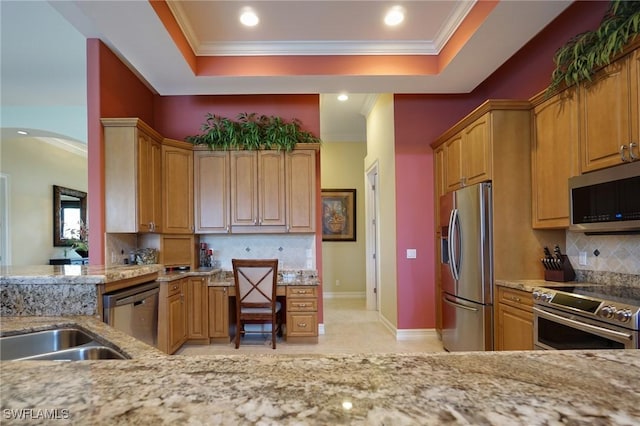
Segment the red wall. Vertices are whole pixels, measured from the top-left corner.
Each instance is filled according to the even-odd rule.
[[[104,143],[100,117],[139,117],[153,127],[153,94],[99,39],[88,39],[87,44],[87,77],[88,145],[88,208],[90,232],[89,236],[90,254],[90,263],[100,265],[105,263],[104,253],[105,239],[104,163],[103,159]]]
[[[597,27],[609,3],[605,2],[575,2],[546,28],[468,95],[394,95],[395,121],[396,179],[398,317],[398,329],[435,328],[434,298],[435,268],[435,255],[433,195],[433,152],[429,145],[442,133],[487,99],[527,99],[548,87],[554,65],[552,59],[556,50],[574,35]],[[407,248],[417,248],[418,258],[413,260],[405,258]]]

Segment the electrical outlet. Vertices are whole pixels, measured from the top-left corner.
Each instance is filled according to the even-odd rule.
[[[406,258],[409,259],[416,259],[417,255],[417,250],[415,249],[407,249],[406,252]]]
[[[587,265],[587,252],[581,252],[583,251],[579,252],[579,265]]]

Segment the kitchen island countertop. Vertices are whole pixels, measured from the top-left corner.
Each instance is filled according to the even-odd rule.
[[[362,425],[518,424],[522,425],[567,424],[631,425],[640,422],[640,353],[636,351],[605,351],[551,352],[530,352],[439,353],[433,354],[292,355],[170,356],[121,361],[55,362],[2,362],[0,366],[3,424],[20,424],[11,413],[35,413],[39,410],[56,409],[68,416],[68,422],[74,424],[135,424],[144,425],[179,424],[236,425],[241,424]],[[48,423],[42,419],[28,424]]]

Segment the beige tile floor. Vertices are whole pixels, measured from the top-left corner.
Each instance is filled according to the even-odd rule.
[[[276,353],[289,354],[360,353],[439,352],[443,351],[442,345],[437,337],[422,338],[418,340],[407,340],[397,341],[395,337],[378,319],[378,312],[365,310],[365,299],[324,299],[324,316],[325,334],[319,336],[318,344],[291,344],[279,339],[275,352],[271,347],[270,335],[247,335],[237,350],[233,344],[195,345],[185,345],[176,353],[182,355],[233,354],[246,354],[257,353],[272,354]]]

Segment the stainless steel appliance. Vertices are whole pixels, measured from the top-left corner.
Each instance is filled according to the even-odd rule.
[[[569,182],[571,219],[570,230],[591,233],[640,233],[640,161],[639,161],[584,174],[570,178]]]
[[[118,291],[113,293],[103,295],[103,321],[117,329],[152,346],[157,347],[158,311],[159,283],[154,281]]]
[[[616,286],[592,285],[570,287],[536,287],[533,292],[534,304],[534,344],[536,349],[640,349],[639,331],[640,319],[640,288]]]
[[[444,348],[449,351],[493,350],[493,264],[492,241],[492,186],[490,182],[486,182],[464,188],[442,196],[440,200],[441,236],[441,252],[442,310],[442,340]]]

